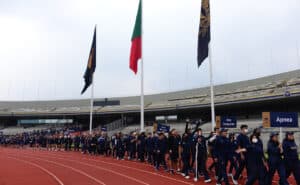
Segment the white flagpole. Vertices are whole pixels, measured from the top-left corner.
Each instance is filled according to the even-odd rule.
[[[216,126],[215,119],[215,112],[214,95],[214,88],[213,77],[213,73],[212,56],[212,31],[211,12],[211,1],[209,1],[210,3],[210,34],[211,36],[209,46],[209,51],[208,55],[209,59],[209,64],[210,80],[210,86],[211,102],[211,115],[212,127],[212,131],[214,131],[214,127]]]
[[[92,76],[91,91],[90,107],[90,120],[89,129],[89,133],[92,134],[93,120],[93,114],[94,98],[94,73]],[[97,54],[97,48],[96,46],[94,53],[95,51],[95,57]],[[97,29],[97,24],[95,29],[96,31]],[[97,40],[95,40],[96,44],[97,46]],[[93,33],[96,34],[98,33]]]
[[[215,113],[214,96],[214,89],[213,78],[213,74],[212,57],[211,51],[212,49],[211,44],[209,44],[209,64],[210,80],[210,86],[211,102],[211,113],[212,127],[212,131],[213,131],[216,124],[215,123]]]
[[[141,104],[141,117],[140,122],[141,120],[140,127],[142,133],[144,130],[144,74],[143,57],[143,41],[144,43],[143,34],[143,0],[141,0],[141,40],[142,38],[141,47],[141,61],[140,59],[141,67],[141,100],[140,98]]]
[[[93,116],[93,111],[94,97],[94,79],[92,79],[91,89],[91,93],[90,106],[90,122],[89,129],[89,133],[92,134],[92,130]]]

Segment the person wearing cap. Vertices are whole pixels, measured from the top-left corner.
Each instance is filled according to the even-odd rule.
[[[283,142],[283,150],[284,160],[286,171],[286,178],[288,179],[291,174],[293,173],[293,175],[296,181],[297,185],[300,185],[300,164],[298,155],[297,150],[297,146],[294,139],[294,133],[292,132],[287,132],[286,135],[286,137]]]
[[[237,144],[239,149],[244,148],[246,148],[250,143],[249,137],[247,136],[248,132],[248,126],[246,125],[241,125],[240,129],[241,131],[237,138]],[[235,174],[236,175],[232,176],[232,180],[234,185],[238,185],[238,180],[244,169],[246,165],[246,161],[245,159],[247,156],[246,152],[240,152],[238,158],[239,165],[238,169]]]
[[[217,159],[219,166],[219,174],[217,174],[218,178],[217,181],[217,185],[221,185],[221,184],[223,180],[226,185],[229,185],[229,182],[227,173],[226,169],[229,158],[230,150],[230,142],[228,137],[227,136],[228,129],[222,128],[221,127],[220,134],[221,135],[216,138],[216,147]]]
[[[279,184],[282,185],[288,185],[288,183],[285,177],[286,177],[286,174],[284,165],[282,157],[283,155],[283,150],[282,146],[279,141],[278,137],[279,133],[277,132],[272,132],[270,135],[270,139],[268,142],[267,152],[268,154],[268,164],[269,168],[268,177],[268,185],[272,185],[273,178],[276,171],[278,172],[280,179]]]

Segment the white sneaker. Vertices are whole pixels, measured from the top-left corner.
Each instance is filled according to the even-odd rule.
[[[208,183],[209,183],[213,180],[210,179],[208,179],[203,182]]]
[[[190,176],[188,175],[184,177],[186,178],[184,179],[190,179]]]
[[[181,173],[182,176],[185,177],[185,173]]]
[[[234,185],[238,185],[238,181],[234,179],[233,175],[232,177],[232,181]]]
[[[194,180],[194,182],[197,182],[198,180],[199,179],[195,177]]]
[[[218,183],[217,183],[216,185],[222,185]]]

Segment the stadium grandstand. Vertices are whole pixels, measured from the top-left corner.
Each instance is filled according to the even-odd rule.
[[[262,112],[266,111],[289,112],[300,112],[300,70],[293,71],[251,80],[215,86],[216,115],[236,116],[238,121],[238,125],[245,123],[254,128],[262,125]],[[87,130],[89,121],[89,106],[90,102],[87,98],[80,100],[39,101],[5,102],[0,102],[0,125],[3,134],[14,134],[19,132],[30,131],[37,129],[43,129],[68,125],[79,126]],[[148,130],[151,129],[152,123],[156,121],[156,116],[175,115],[177,119],[170,122],[171,126],[183,131],[186,118],[193,120],[202,120],[207,123],[203,127],[206,132],[211,131],[210,122],[210,96],[208,87],[203,88],[165,93],[145,96],[145,120]],[[128,97],[112,98],[95,99],[94,106],[94,129],[106,126],[109,132],[120,131],[130,131],[138,129],[140,106],[139,96]],[[293,130],[298,131],[298,129]]]

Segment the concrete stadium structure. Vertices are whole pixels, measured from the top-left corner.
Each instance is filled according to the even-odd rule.
[[[300,112],[300,70],[297,70],[266,77],[245,81],[215,86],[216,115],[234,115],[241,119],[260,119],[262,111],[293,111]],[[37,101],[0,101],[0,125],[3,127],[17,125],[19,119],[73,119],[75,123],[88,125],[90,104],[87,98],[82,100]],[[145,122],[151,122],[155,121],[155,116],[162,115],[177,115],[179,123],[183,121],[187,118],[194,119],[201,119],[206,121],[210,121],[210,100],[209,87],[166,93],[145,96]],[[94,113],[95,117],[95,126],[102,124],[107,124],[122,118],[127,118],[127,124],[139,123],[140,99],[137,95],[131,97],[109,98],[95,99]]]

